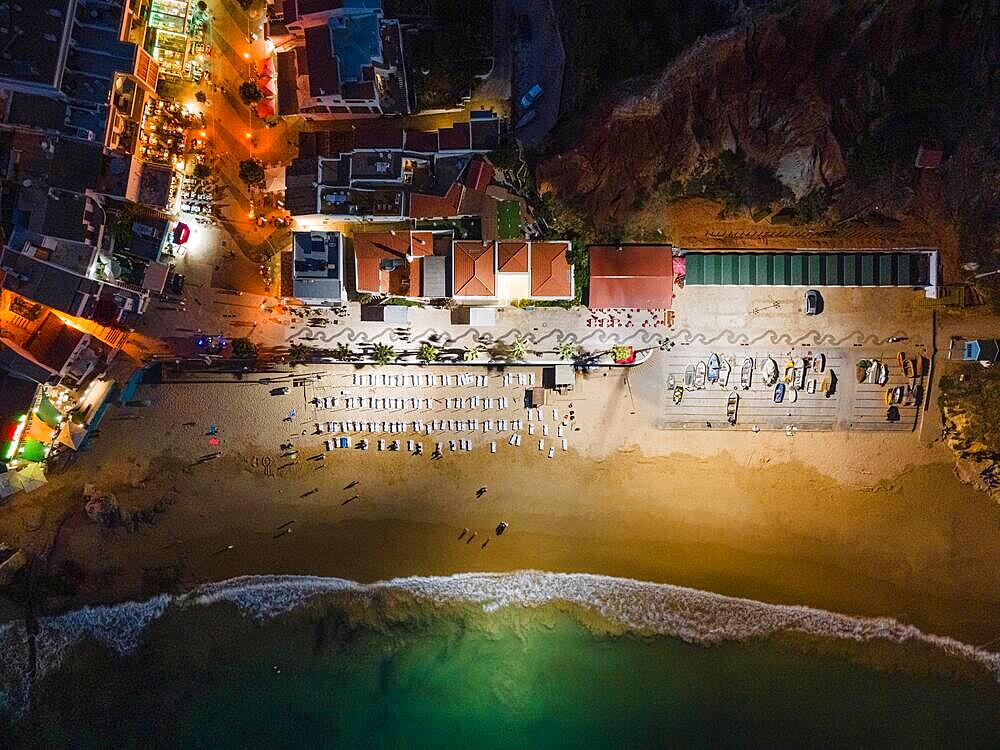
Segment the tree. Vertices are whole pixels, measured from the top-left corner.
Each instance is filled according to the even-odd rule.
[[[199,180],[206,180],[211,176],[212,172],[211,167],[207,164],[202,162],[195,165],[193,169],[193,177]]]
[[[244,11],[248,11],[252,7],[254,0],[236,0],[240,6]]]
[[[570,360],[575,360],[580,355],[581,347],[577,344],[567,339],[559,342],[557,349],[561,359]]]
[[[483,351],[482,347],[478,344],[473,344],[465,348],[463,356],[463,361],[470,362],[476,361],[481,358]]]
[[[334,350],[334,358],[344,361],[351,361],[354,356],[349,344],[340,342]]]
[[[625,345],[616,345],[611,348],[610,353],[614,361],[627,360],[632,354],[632,347]]]
[[[391,345],[383,343],[376,343],[373,349],[373,356],[378,366],[383,366],[396,360],[398,355],[395,350]]]
[[[239,167],[239,178],[250,186],[263,184],[265,180],[265,176],[263,164],[257,159],[250,158],[240,162]]]
[[[257,345],[251,342],[249,338],[237,338],[232,340],[231,344],[234,357],[241,359],[249,359],[255,357],[258,351]]]
[[[528,351],[527,347],[527,343],[524,337],[519,336],[514,338],[509,350],[509,353],[512,358],[516,360],[524,360],[527,356]]]
[[[202,11],[207,11],[208,7],[206,2],[204,1],[206,0],[198,0],[197,4],[197,8]]]
[[[420,346],[418,353],[418,358],[425,363],[429,363],[438,359],[441,351],[436,347],[430,344],[425,343]]]
[[[239,94],[244,103],[248,105],[256,104],[262,100],[263,94],[255,81],[246,81],[239,86]]]
[[[195,95],[196,100],[200,103],[205,103],[207,100],[207,94],[203,91],[197,91]]]
[[[288,358],[291,363],[296,364],[301,363],[307,360],[311,354],[311,348],[304,344],[299,343],[295,343],[291,345]]]

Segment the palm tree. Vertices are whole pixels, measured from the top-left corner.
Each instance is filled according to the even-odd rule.
[[[463,355],[463,360],[467,362],[472,362],[480,359],[483,353],[483,348],[478,344],[474,344],[467,346]]]
[[[526,339],[520,336],[516,336],[510,346],[509,351],[511,358],[518,360],[524,360],[527,356],[528,351]]]
[[[557,349],[560,359],[573,360],[580,356],[582,349],[579,345],[568,339],[566,339],[559,342]]]
[[[418,358],[425,363],[429,363],[438,359],[440,354],[440,350],[432,345],[424,342],[420,347],[418,353]]]
[[[344,361],[349,361],[353,358],[353,354],[350,345],[346,343],[339,343],[333,352],[336,359]]]
[[[290,346],[288,359],[291,363],[296,364],[306,361],[311,353],[311,349],[307,345],[299,343],[294,343]]]
[[[391,345],[383,343],[376,343],[373,349],[373,356],[378,366],[383,366],[395,360],[398,356],[395,350]]]

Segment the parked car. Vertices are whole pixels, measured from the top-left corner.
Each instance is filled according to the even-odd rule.
[[[822,297],[817,290],[811,289],[805,292],[803,312],[807,315],[816,315],[821,313],[823,309],[823,302]]]
[[[287,395],[290,391],[289,387],[286,386],[274,388],[270,390],[270,395],[275,396]]]
[[[183,274],[174,273],[170,280],[169,287],[172,294],[181,295],[184,287],[185,277]]]
[[[543,89],[540,84],[535,84],[521,97],[520,104],[521,108],[526,110],[531,108],[535,103],[543,94]]]

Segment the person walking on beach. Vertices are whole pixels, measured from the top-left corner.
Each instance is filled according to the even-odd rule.
[[[482,486],[477,490],[476,495],[477,498],[480,498],[487,493],[487,486]]]

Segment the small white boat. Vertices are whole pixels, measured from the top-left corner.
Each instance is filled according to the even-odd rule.
[[[826,356],[822,353],[818,353],[813,359],[813,367],[814,371],[821,373],[825,372],[826,364]]]
[[[720,360],[720,370],[718,380],[718,384],[723,388],[727,388],[729,379],[731,375],[732,367],[728,359],[724,358]]]
[[[752,358],[746,357],[743,363],[741,373],[741,386],[743,390],[749,390],[752,385],[754,362]]]
[[[696,364],[694,379],[694,388],[699,390],[704,388],[706,383],[707,373],[708,368],[704,361],[700,361]]]
[[[667,386],[668,390],[673,390],[676,384],[676,380],[674,374],[671,373],[668,377],[667,382]]]
[[[779,374],[777,363],[771,358],[769,357],[764,360],[762,367],[762,376],[764,383],[767,387],[772,387],[777,383]]]
[[[800,358],[797,363],[796,370],[797,377],[796,382],[796,387],[801,390],[805,388],[805,380],[808,368],[807,368],[805,360]]]
[[[787,392],[788,396],[789,403],[796,403],[798,395],[798,390],[790,388]]]
[[[708,361],[707,372],[706,378],[707,382],[714,383],[719,381],[721,366],[720,359],[716,353],[712,353]]]
[[[888,377],[888,369],[886,365],[882,363],[879,363],[877,372],[876,381],[878,385],[883,386],[887,383]]]
[[[695,372],[695,367],[692,365],[688,365],[685,370],[684,381],[684,387],[688,390],[694,390]]]
[[[807,393],[812,394],[816,393],[817,386],[817,382],[815,378],[808,381],[806,389]]]

